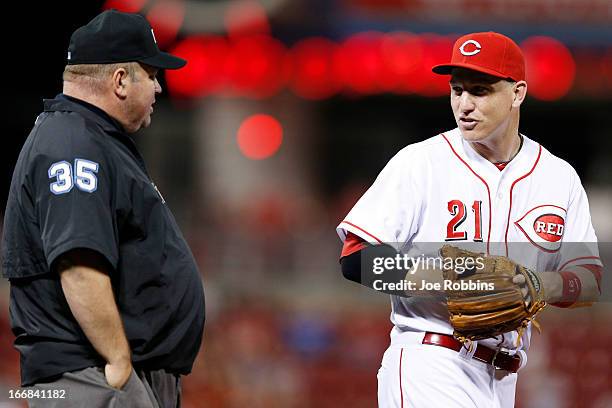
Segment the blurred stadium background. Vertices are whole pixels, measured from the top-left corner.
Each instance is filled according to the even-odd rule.
[[[16,21],[18,29],[3,37],[8,71],[4,86],[6,102],[0,180],[3,210],[16,157],[42,106],[41,100],[59,93],[69,34],[106,7],[143,13],[153,25],[160,46],[189,60],[187,68],[162,76],[163,95],[158,98],[152,127],[136,135],[153,177],[179,221],[198,260],[206,288],[207,320],[203,347],[192,374],[184,380],[184,407],[376,407],[376,372],[389,339],[389,298],[343,280],[338,267],[340,243],[333,229],[394,153],[404,146],[454,127],[445,79],[430,74],[430,66],[447,58],[455,38],[469,31],[494,30],[509,35],[522,45],[527,58],[529,95],[522,112],[521,131],[575,166],[589,195],[594,226],[601,242],[612,239],[612,2],[608,0],[166,0],[113,0],[97,1],[22,2],[3,18]],[[612,408],[612,308],[604,303],[582,310],[549,309],[542,315],[543,335],[533,334],[529,364],[519,377],[517,408]],[[8,389],[18,386],[18,359],[8,321],[8,284],[0,282],[0,407],[22,406],[8,399]]]

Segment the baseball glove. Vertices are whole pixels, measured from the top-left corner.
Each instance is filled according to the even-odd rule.
[[[520,340],[522,332],[531,320],[539,330],[539,325],[534,321],[535,317],[546,305],[542,283],[534,272],[502,256],[491,256],[465,250],[449,245],[445,245],[439,250],[444,262],[443,274],[450,320],[455,332],[455,337],[462,341],[483,339],[496,336],[509,331],[518,330]],[[513,278],[519,274],[524,275],[525,285],[520,285],[513,282]],[[475,267],[463,270],[456,265],[475,265]],[[451,258],[453,267],[446,268],[450,263]]]

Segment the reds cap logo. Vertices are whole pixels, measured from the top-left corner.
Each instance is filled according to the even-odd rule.
[[[559,250],[565,226],[565,222],[566,210],[561,207],[550,205],[542,205],[532,209],[514,223],[526,236],[532,243],[541,249],[550,252],[555,252]]]
[[[460,46],[459,50],[463,55],[468,56],[472,56],[478,54],[481,50],[482,47],[478,41],[469,39],[471,40],[466,41]]]

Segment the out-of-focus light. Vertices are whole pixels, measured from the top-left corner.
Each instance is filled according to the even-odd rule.
[[[125,12],[135,13],[142,10],[147,0],[106,0],[102,7],[103,10],[114,9]]]
[[[550,37],[540,36],[527,38],[521,45],[526,61],[526,78],[528,85],[528,93],[537,99],[549,101],[560,99],[567,94],[572,86],[574,79],[576,66],[573,58],[566,46],[557,40]]]
[[[337,80],[344,85],[347,90],[355,92],[359,94],[371,94],[376,93],[382,90],[381,78],[383,71],[383,63],[381,49],[383,38],[381,33],[371,31],[354,35],[346,39],[340,46],[334,58],[334,70]]]
[[[171,93],[181,97],[201,97],[220,90],[225,85],[226,79],[225,65],[230,51],[228,43],[223,37],[209,37],[189,37],[178,44],[169,52],[187,60],[187,65],[177,70],[165,70],[167,84]]]
[[[264,98],[274,95],[286,84],[288,77],[285,54],[286,50],[283,44],[274,38],[262,35],[237,38],[231,41],[231,52],[227,67],[233,92],[241,96],[256,98]]]
[[[408,93],[413,92],[416,88],[415,81],[417,68],[422,64],[423,52],[423,47],[419,37],[410,33],[400,32],[396,32],[385,35],[381,45],[381,49],[384,69],[382,81],[385,89],[399,93]]]
[[[242,153],[248,158],[255,160],[260,160],[268,158],[275,154],[282,144],[283,132],[281,124],[274,117],[264,114],[257,114],[249,117],[240,125],[237,135],[237,143]]]
[[[242,0],[240,1],[233,1],[229,3],[224,20],[227,32],[230,37],[259,34],[270,34],[270,27],[265,10],[259,2],[254,0]]]
[[[174,42],[179,30],[183,23],[185,14],[185,4],[184,0],[158,0],[145,16],[154,30],[155,36],[159,47],[164,48]]]
[[[350,37],[340,45],[324,38],[307,38],[297,43],[288,51],[282,43],[268,35],[250,35],[229,37],[193,37],[179,43],[171,52],[188,60],[186,68],[166,71],[167,85],[173,94],[184,97],[199,97],[212,94],[260,99],[273,96],[288,86],[297,95],[307,99],[318,100],[330,97],[342,91],[363,95],[391,92],[398,94],[413,93],[429,97],[447,96],[449,91],[448,77],[431,73],[431,66],[449,61],[455,37],[427,34],[363,32]],[[590,95],[606,95],[606,90],[612,88],[612,53],[577,54],[581,70],[589,73],[576,80],[576,67],[573,57],[564,45],[549,37],[532,37],[522,44],[526,59],[530,95],[542,100],[554,100],[566,94],[576,81],[575,87]]]
[[[449,81],[450,77],[446,75],[439,75],[432,72],[432,66],[450,61],[453,46],[455,38],[433,35],[423,35],[421,38],[423,42],[423,58],[421,63],[417,68],[415,74],[415,80],[412,84],[415,88],[415,92],[423,96],[432,97],[444,96],[449,94]]]
[[[327,39],[315,37],[304,40],[297,43],[291,49],[290,54],[292,75],[290,81],[290,87],[296,94],[306,99],[311,99],[315,100],[327,98],[332,96],[338,92],[340,86],[335,80],[333,73],[333,62],[334,54],[337,49],[337,45]]]

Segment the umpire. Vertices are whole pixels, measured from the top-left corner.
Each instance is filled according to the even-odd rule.
[[[63,93],[44,103],[44,112],[40,114],[20,153],[14,172],[5,214],[2,251],[4,276],[10,280],[10,315],[15,344],[21,355],[21,384],[29,390],[28,399],[32,407],[175,407],[180,406],[180,376],[190,372],[201,343],[204,323],[204,296],[200,275],[192,254],[161,194],[151,179],[130,134],[150,124],[156,94],[162,92],[156,77],[158,69],[179,69],[187,62],[159,50],[151,27],[142,16],[110,10],[102,13],[72,34],[63,79]]]

